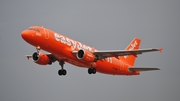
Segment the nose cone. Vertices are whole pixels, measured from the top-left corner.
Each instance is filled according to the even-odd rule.
[[[27,40],[30,36],[30,35],[29,31],[26,30],[22,32],[21,35],[24,40]]]
[[[36,36],[35,38],[36,32],[32,30],[24,30],[21,34],[22,38],[28,43],[32,45],[36,45],[36,43],[38,39]]]
[[[35,32],[30,30],[26,30],[22,32],[21,35],[24,40],[28,42],[30,42],[33,38]]]

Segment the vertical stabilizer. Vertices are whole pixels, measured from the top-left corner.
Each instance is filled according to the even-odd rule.
[[[129,65],[134,66],[134,63],[137,56],[135,55],[137,54],[129,53],[132,55],[122,56],[121,55],[120,60],[122,60],[129,64]],[[138,38],[134,38],[130,44],[129,44],[125,50],[135,50],[139,49],[140,44],[141,40]]]

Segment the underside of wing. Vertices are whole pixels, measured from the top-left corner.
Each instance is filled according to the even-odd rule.
[[[130,71],[148,71],[157,70],[161,70],[158,68],[139,68],[133,67],[135,68],[129,68]]]
[[[131,50],[115,50],[103,51],[99,51],[92,53],[100,57],[100,59],[110,57],[124,56],[128,55],[132,55],[136,56],[136,55],[148,52],[158,51],[162,52],[162,48],[158,48],[160,49],[156,48],[152,49],[154,48],[150,49],[145,49]]]

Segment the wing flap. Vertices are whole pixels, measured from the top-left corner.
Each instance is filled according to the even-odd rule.
[[[161,70],[158,68],[138,68],[134,67],[136,68],[129,68],[130,71],[148,71],[157,70]]]

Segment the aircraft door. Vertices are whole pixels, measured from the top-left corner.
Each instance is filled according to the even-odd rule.
[[[120,62],[120,70],[121,72],[124,68],[124,64],[121,60]]]
[[[45,29],[44,30],[44,35],[45,39],[49,39],[49,31]]]

